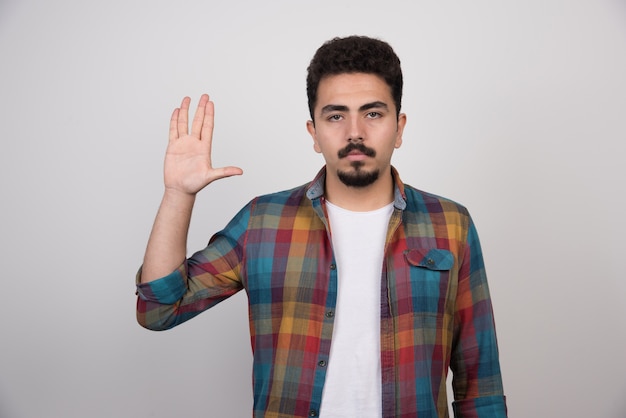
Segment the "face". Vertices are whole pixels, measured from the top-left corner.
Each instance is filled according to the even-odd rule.
[[[326,162],[328,176],[335,176],[348,187],[365,187],[377,181],[381,173],[389,172],[393,151],[401,145],[406,116],[401,113],[398,118],[390,88],[383,79],[373,74],[355,73],[348,73],[324,77],[319,83],[317,101],[314,111],[315,121],[307,122],[307,128],[313,139],[315,152],[322,153]]]

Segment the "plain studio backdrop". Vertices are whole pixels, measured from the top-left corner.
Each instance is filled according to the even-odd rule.
[[[199,250],[251,197],[308,183],[323,163],[304,127],[308,116],[305,91],[306,68],[316,48],[334,36],[363,34],[388,40],[402,59],[405,81],[403,110],[409,116],[403,143],[392,160],[406,183],[466,204],[476,221],[483,246],[496,317],[504,383],[511,417],[553,418],[568,417],[626,418],[626,308],[624,199],[626,123],[626,3],[616,0],[443,1],[157,1],[1,0],[0,5],[1,254],[0,323],[0,418],[247,417],[251,410],[251,354],[244,292],[166,333],[146,331],[136,324],[134,279],[162,193],[162,164],[171,112],[187,94],[196,102],[207,91],[216,103],[215,165],[239,165],[246,174],[211,184],[198,198],[189,239],[189,251]]]

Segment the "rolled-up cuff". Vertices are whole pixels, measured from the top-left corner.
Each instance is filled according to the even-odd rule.
[[[140,283],[141,269],[137,272],[136,281],[137,293],[140,298],[146,301],[169,305],[173,304],[180,300],[187,291],[186,276],[186,266],[183,264],[176,270],[168,275],[153,281],[146,283]]]

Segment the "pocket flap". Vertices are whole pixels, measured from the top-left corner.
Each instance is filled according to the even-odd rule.
[[[443,249],[421,248],[413,248],[405,251],[405,256],[407,260],[411,265],[437,271],[450,270],[454,263],[454,256],[450,251]]]

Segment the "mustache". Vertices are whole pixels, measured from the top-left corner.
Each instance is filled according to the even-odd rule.
[[[356,150],[369,157],[374,157],[376,154],[375,150],[367,147],[360,142],[358,143],[352,143],[352,142],[342,149],[338,151],[338,157],[343,158],[348,157],[349,153]]]

